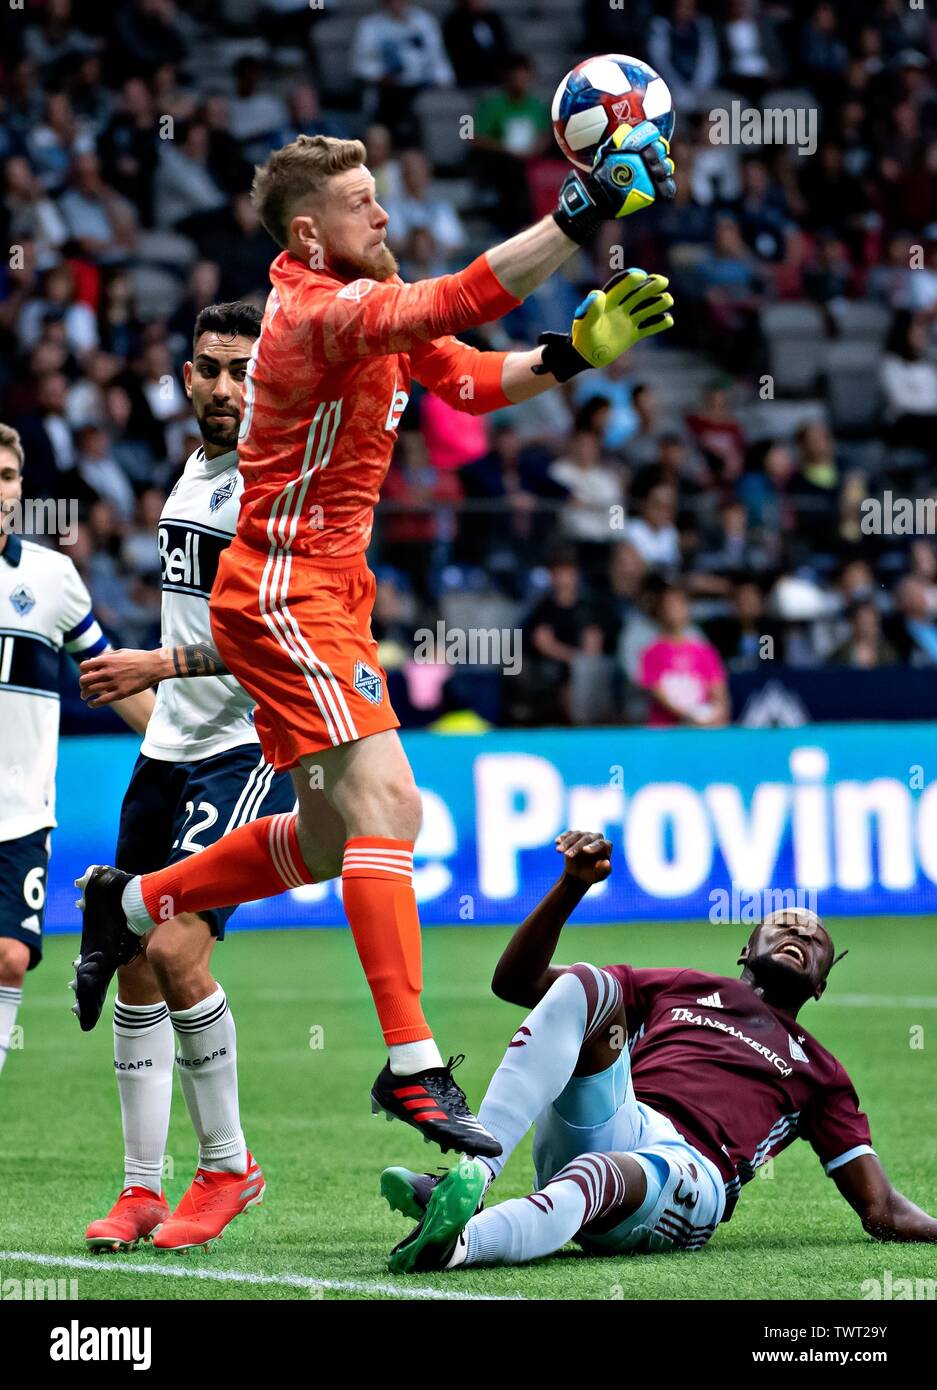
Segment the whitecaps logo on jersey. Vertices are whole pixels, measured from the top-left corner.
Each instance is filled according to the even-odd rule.
[[[35,606],[36,600],[34,595],[27,585],[21,584],[10,594],[10,601],[17,614],[22,617],[29,613]]]
[[[376,281],[367,279],[358,279],[339,290],[336,297],[359,302],[373,289]]]
[[[222,484],[212,493],[209,504],[210,513],[214,513],[233,496],[236,486],[236,476],[232,475],[226,482]]]
[[[354,670],[354,686],[357,692],[371,703],[378,706],[381,702],[383,697],[383,687],[382,678],[364,662],[357,661]]]

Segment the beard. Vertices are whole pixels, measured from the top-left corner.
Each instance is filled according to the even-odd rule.
[[[785,964],[768,953],[763,953],[747,959],[745,966],[768,1001],[783,1005],[788,1004],[800,1006],[813,996],[816,983],[805,973],[794,966]]]
[[[329,257],[329,265],[334,274],[350,281],[362,277],[382,282],[398,272],[398,262],[385,243],[371,253],[355,256],[336,253]]]
[[[200,412],[196,409],[196,416],[200,433],[204,441],[216,447],[220,447],[230,450],[235,448],[237,444],[240,425],[240,418],[235,416],[225,417],[223,422],[208,421],[207,417],[210,407]]]

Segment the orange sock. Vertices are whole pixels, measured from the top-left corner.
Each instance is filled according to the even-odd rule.
[[[356,837],[346,842],[343,864],[343,903],[361,963],[370,987],[386,1044],[393,1046],[432,1038],[421,1007],[422,961],[419,915],[412,883],[413,842],[379,837]]]
[[[124,909],[131,926],[141,930],[179,914],[229,906],[278,895],[286,889],[313,882],[299,848],[295,813],[285,813],[255,820],[223,836],[221,840],[180,862],[132,881],[124,891]]]

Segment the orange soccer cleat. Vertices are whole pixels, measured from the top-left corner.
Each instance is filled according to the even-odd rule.
[[[260,1204],[265,1190],[264,1174],[248,1151],[246,1173],[236,1174],[197,1169],[195,1177],[174,1212],[166,1217],[154,1235],[154,1249],[182,1251],[196,1247],[208,1248],[210,1242],[220,1237],[231,1221],[249,1207]]]
[[[139,1243],[152,1237],[153,1232],[172,1215],[164,1194],[155,1194],[150,1188],[143,1186],[129,1186],[123,1190],[106,1218],[92,1222],[87,1228],[85,1239],[91,1251],[129,1252]]]

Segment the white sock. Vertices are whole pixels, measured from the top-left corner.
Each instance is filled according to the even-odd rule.
[[[432,1068],[444,1066],[435,1039],[429,1039],[389,1046],[389,1061],[391,1072],[398,1076],[411,1075]]]
[[[10,1045],[18,1009],[22,999],[22,989],[18,987],[6,986],[0,986],[0,1073],[2,1071]]]
[[[447,1268],[453,1268],[460,1264],[475,1265],[517,1264],[536,1259],[561,1249],[587,1223],[612,1212],[622,1203],[625,1190],[624,1180],[616,1164],[603,1154],[587,1153],[571,1162],[551,1179],[541,1191],[501,1203],[473,1216],[460,1237]]]
[[[153,928],[154,923],[144,904],[141,886],[141,879],[139,875],[131,878],[124,888],[121,897],[121,903],[128,926],[133,932],[142,937]]]
[[[236,1057],[236,1029],[223,988],[219,985],[211,995],[190,1008],[169,1013],[178,1043],[176,1062],[187,1107],[199,1141],[199,1166],[212,1171],[244,1173],[247,1167],[247,1149],[240,1123]]]
[[[173,1035],[166,1003],[151,1005],[124,1004],[119,998],[115,1003],[113,1021],[114,1063],[120,1102],[124,1147],[124,1186],[145,1186],[157,1194],[161,1193],[163,1160],[170,1119],[173,1076]]]

